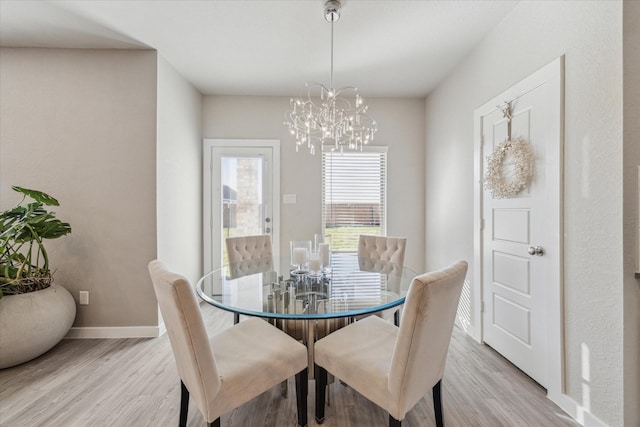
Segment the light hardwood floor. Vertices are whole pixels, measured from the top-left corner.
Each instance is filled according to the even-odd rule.
[[[167,334],[157,339],[126,339],[64,340],[50,352],[26,364],[0,371],[0,427],[58,426],[65,427],[176,426],[178,419],[180,387]],[[579,426],[544,396],[544,390],[490,348],[476,343],[459,330],[454,330],[443,385],[443,401],[446,427],[467,426],[541,426]],[[223,426],[243,427],[266,426],[276,427],[296,425],[294,383],[289,379],[289,398],[281,398],[278,386],[221,418]],[[335,382],[330,386],[331,404],[326,410],[325,427],[371,427],[387,425],[387,414],[347,386]],[[403,423],[405,427],[434,426],[432,401],[429,394],[408,414]],[[232,315],[203,304],[206,324],[212,334],[232,325]],[[190,402],[188,426],[206,426],[195,404]],[[314,418],[314,382],[309,387],[309,426],[316,426]]]

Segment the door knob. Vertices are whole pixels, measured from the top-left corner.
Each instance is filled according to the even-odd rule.
[[[544,249],[540,246],[532,246],[528,248],[528,252],[530,255],[541,256],[544,254]]]

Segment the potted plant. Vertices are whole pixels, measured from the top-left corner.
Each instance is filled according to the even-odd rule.
[[[75,301],[66,289],[52,283],[53,277],[49,262],[49,256],[44,245],[45,239],[52,239],[67,235],[72,231],[70,225],[57,219],[54,212],[47,210],[46,206],[59,206],[58,200],[40,191],[13,186],[13,190],[23,195],[22,201],[15,207],[0,213],[0,343],[0,369],[16,365],[32,359],[49,350],[65,336],[74,321],[76,310]]]

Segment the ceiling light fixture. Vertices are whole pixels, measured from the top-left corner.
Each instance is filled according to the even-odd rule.
[[[291,109],[285,113],[285,124],[296,139],[296,153],[302,145],[306,145],[311,154],[315,154],[316,144],[320,144],[321,148],[326,146],[333,150],[343,151],[345,147],[350,150],[362,151],[363,146],[372,141],[377,130],[376,123],[366,112],[368,108],[364,103],[356,87],[346,87],[336,90],[334,86],[333,71],[333,23],[339,20],[341,4],[339,0],[329,0],[325,2],[324,11],[325,18],[331,25],[331,65],[330,84],[329,89],[320,83],[312,82],[306,83],[307,89],[307,99],[292,98],[290,102]]]

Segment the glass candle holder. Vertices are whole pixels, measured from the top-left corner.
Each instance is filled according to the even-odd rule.
[[[290,241],[291,265],[295,268],[294,272],[299,272],[306,271],[307,267],[308,267],[309,257],[311,250],[311,243],[310,239],[305,241]]]
[[[332,236],[329,234],[321,234],[317,233],[319,234],[314,234],[314,241],[313,250],[315,251],[319,251],[320,244],[327,243],[325,244],[330,244]]]
[[[312,251],[310,254],[309,259],[309,274],[315,276],[317,276],[321,274],[321,266],[320,253],[316,251]]]
[[[331,263],[331,248],[329,243],[320,243],[318,251],[321,265],[321,269],[325,271],[330,269]]]
[[[313,250],[318,252],[320,257],[321,270],[324,272],[330,271],[331,259],[331,246],[332,236],[329,234],[314,234],[314,248]]]

